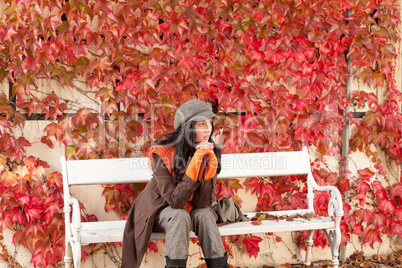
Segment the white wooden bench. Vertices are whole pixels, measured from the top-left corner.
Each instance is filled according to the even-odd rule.
[[[343,212],[341,194],[335,186],[318,186],[311,173],[308,151],[305,146],[302,151],[288,152],[255,153],[235,154],[223,154],[222,159],[222,169],[218,177],[219,179],[296,175],[307,175],[307,183],[308,191],[307,195],[308,205],[307,209],[267,212],[273,215],[285,215],[314,213],[314,190],[321,191],[330,191],[331,196],[328,206],[328,217],[306,219],[302,217],[294,221],[280,220],[264,220],[261,225],[253,225],[250,221],[235,223],[219,227],[220,232],[222,236],[242,234],[276,232],[308,230],[308,234],[305,264],[309,265],[311,252],[313,231],[320,228],[325,231],[329,241],[332,255],[332,267],[339,267],[338,252],[341,237],[340,228],[340,223]],[[124,220],[93,222],[81,222],[81,213],[78,200],[70,195],[69,186],[76,185],[111,184],[124,183],[147,182],[151,180],[151,172],[148,167],[148,158],[77,160],[66,161],[65,157],[61,157],[64,192],[65,232],[66,243],[65,264],[68,268],[73,260],[75,268],[80,267],[81,259],[81,247],[89,243],[118,242],[122,241],[125,222]],[[164,239],[164,233],[153,233],[150,239]],[[245,213],[251,218],[257,213]],[[70,256],[70,250],[69,245],[71,245],[73,259]],[[72,206],[72,220],[69,219]]]

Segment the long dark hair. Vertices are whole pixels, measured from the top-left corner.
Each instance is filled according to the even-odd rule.
[[[190,121],[190,122],[181,127],[175,131],[165,134],[150,145],[158,145],[171,146],[175,147],[175,155],[173,160],[171,170],[173,171],[176,180],[180,180],[184,174],[186,170],[187,166],[195,151],[196,139],[196,135],[195,128],[196,121]],[[218,160],[218,164],[217,173],[219,173],[221,169],[221,148],[213,141],[212,137],[214,130],[214,126],[212,121],[212,130],[208,141],[214,144],[214,148],[213,150]]]

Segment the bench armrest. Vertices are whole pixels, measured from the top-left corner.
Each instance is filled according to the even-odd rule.
[[[70,197],[66,203],[65,201],[64,213],[65,211],[65,223],[66,237],[70,242],[71,240],[75,242],[80,241],[80,233],[82,229],[81,220],[81,212],[78,200],[76,198]],[[72,217],[70,223],[70,212],[72,212]],[[72,210],[70,209],[70,205],[72,205]]]
[[[342,197],[337,187],[333,186],[319,186],[313,177],[312,172],[310,166],[309,156],[307,147],[304,146],[302,150],[303,150],[306,156],[307,162],[306,160],[306,165],[309,167],[307,175],[308,195],[309,209],[313,209],[313,200],[314,196],[313,193],[313,189],[320,191],[330,191],[331,196],[328,205],[328,216],[335,217],[335,222],[338,227],[341,219],[343,215],[343,210]]]
[[[70,227],[72,227],[71,231],[74,233],[74,237],[75,237],[79,238],[80,232],[82,228],[81,221],[81,212],[78,200],[76,198],[72,198],[70,199],[72,206],[72,223],[71,221],[72,226]]]
[[[316,183],[314,179],[313,180],[313,187],[315,190],[322,191],[330,191],[331,196],[329,201],[328,204],[328,216],[333,217],[334,217],[338,225],[340,222],[340,220],[344,213],[343,214],[343,209],[342,198],[339,190],[334,186],[320,186]]]

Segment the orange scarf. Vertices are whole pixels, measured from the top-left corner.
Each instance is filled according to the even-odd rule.
[[[168,169],[168,170],[175,179],[175,175],[173,170],[172,169],[172,163],[174,158],[175,152],[175,148],[173,147],[169,147],[161,145],[153,145],[148,148],[146,154],[149,159],[150,167],[152,170],[152,154],[155,153],[160,156],[163,161],[164,161],[165,165]],[[184,209],[185,209],[190,213],[194,206],[192,201],[194,194],[192,194],[188,202],[185,204]]]

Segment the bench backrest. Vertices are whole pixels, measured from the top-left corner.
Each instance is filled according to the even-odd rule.
[[[85,160],[72,160],[66,161],[63,156],[61,160],[63,167],[63,177],[68,185],[110,184],[122,183],[145,182],[150,181],[152,174],[149,168],[149,163],[148,158],[101,159]],[[254,153],[232,154],[223,154],[221,162],[223,168],[217,177],[222,179],[250,177],[278,176],[307,174],[310,169],[308,154],[303,151],[289,151],[285,152]]]

